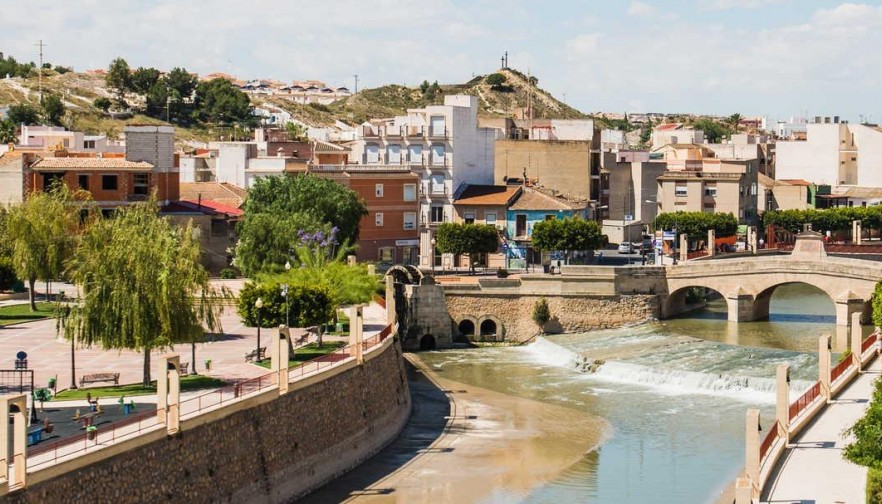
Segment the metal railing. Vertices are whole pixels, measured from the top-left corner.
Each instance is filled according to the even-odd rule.
[[[835,382],[838,379],[853,365],[853,359],[849,357],[844,360],[835,366],[831,371],[831,383]]]
[[[704,257],[709,255],[708,251],[706,249],[704,250],[698,250],[690,252],[687,253],[687,260],[696,259],[694,258]]]
[[[275,373],[271,372],[251,379],[240,380],[226,386],[180,401],[180,408],[181,416],[196,414],[204,410],[218,406],[236,399],[242,396],[271,387],[275,385]]]
[[[820,394],[820,382],[815,382],[804,394],[789,406],[789,419],[791,422],[811,404],[813,403]]]
[[[778,437],[778,428],[777,424],[773,424],[770,430],[766,436],[763,440],[760,446],[760,451],[759,456],[761,464],[768,454],[769,451],[774,444]]]
[[[316,373],[321,370],[335,365],[354,356],[354,346],[348,345],[327,354],[305,361],[300,366],[289,368],[288,373],[289,382],[302,378],[306,375]]]
[[[870,348],[874,345],[878,336],[875,332],[862,341],[861,348],[861,354],[863,355]]]
[[[136,415],[131,415],[115,422],[97,427],[93,439],[89,439],[89,433],[76,434],[50,443],[43,442],[27,450],[27,463],[28,469],[55,462],[60,458],[76,455],[95,447],[110,444],[120,438],[139,434],[145,429],[160,425],[157,418],[157,410],[153,409]]]

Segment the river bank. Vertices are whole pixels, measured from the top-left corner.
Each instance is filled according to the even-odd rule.
[[[445,378],[444,372],[426,365],[418,355],[409,353],[409,378],[414,407],[412,417],[401,436],[390,447],[352,471],[301,500],[310,503],[339,501],[358,503],[425,502],[505,502],[519,500],[557,477],[597,447],[610,431],[606,421],[581,411],[499,393]]]

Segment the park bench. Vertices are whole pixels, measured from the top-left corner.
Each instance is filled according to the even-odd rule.
[[[102,382],[112,382],[116,385],[118,385],[119,377],[120,373],[96,373],[94,374],[89,374],[82,376],[80,382],[80,386],[83,387],[87,384]]]
[[[181,362],[180,361],[178,370],[180,376],[186,376],[188,373],[188,366],[189,362]]]
[[[253,350],[245,354],[245,358],[246,362],[253,362],[256,358],[258,361],[266,359],[266,347],[260,347],[258,356],[258,350]]]

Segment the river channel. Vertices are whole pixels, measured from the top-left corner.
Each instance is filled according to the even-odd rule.
[[[421,359],[442,377],[509,395],[561,406],[604,419],[609,426],[599,446],[556,477],[526,492],[500,487],[483,502],[561,503],[566,502],[628,503],[712,503],[743,466],[745,410],[754,406],[761,409],[763,427],[770,425],[774,414],[774,377],[777,364],[791,363],[794,397],[806,389],[817,376],[816,347],[819,334],[836,334],[833,302],[821,291],[803,284],[780,286],[772,297],[769,321],[736,324],[727,322],[724,301],[711,301],[707,308],[686,317],[613,330],[548,336],[529,346],[429,352],[421,354]]]

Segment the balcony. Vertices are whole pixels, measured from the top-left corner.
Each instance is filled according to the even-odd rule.
[[[338,173],[349,172],[356,173],[385,172],[407,173],[411,171],[409,165],[395,164],[359,164],[337,165],[320,164],[318,165],[309,165],[308,171],[320,173]]]
[[[429,133],[428,138],[435,139],[448,139],[448,129],[445,127],[441,127],[439,128],[429,128]]]
[[[422,126],[405,126],[404,128],[406,137],[415,137],[420,138],[424,137],[426,128]]]
[[[359,130],[360,136],[364,138],[380,138],[380,133],[379,128],[375,129],[370,126],[361,126]]]

